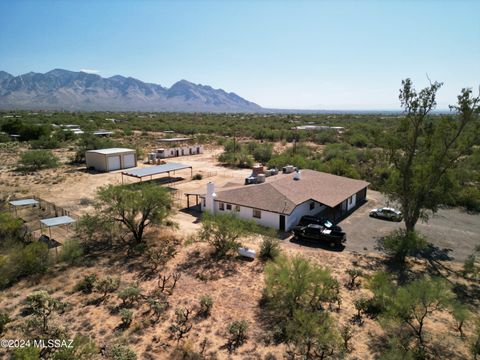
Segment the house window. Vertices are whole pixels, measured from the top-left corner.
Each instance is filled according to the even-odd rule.
[[[222,202],[220,202],[219,205],[219,209],[220,211],[224,211],[225,209],[225,204]]]
[[[232,210],[232,205],[231,204],[227,204],[226,207],[227,210]]]
[[[261,211],[257,209],[253,209],[253,217],[255,218],[259,218],[260,220],[261,216]]]
[[[240,212],[240,206],[238,205],[235,206],[235,211],[238,212]]]
[[[206,199],[204,198],[202,199],[203,205],[203,207],[206,207]]]
[[[313,202],[310,202],[310,210],[313,210],[315,207],[315,202],[311,201]]]

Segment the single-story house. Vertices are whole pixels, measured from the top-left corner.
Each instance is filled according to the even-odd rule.
[[[137,156],[135,150],[126,148],[110,148],[106,149],[102,149],[86,151],[86,162],[87,168],[93,168],[98,171],[106,172],[129,168],[136,167],[137,163]]]
[[[267,178],[267,182],[259,184],[236,186],[215,191],[215,185],[211,182],[207,184],[207,193],[198,195],[201,199],[200,206],[202,211],[209,211],[216,214],[221,213],[233,212],[242,218],[255,220],[259,224],[283,231],[287,231],[297,225],[301,217],[305,215],[320,215],[336,222],[365,202],[369,183],[361,180],[357,180],[312,170],[303,170],[289,174],[285,174]]]

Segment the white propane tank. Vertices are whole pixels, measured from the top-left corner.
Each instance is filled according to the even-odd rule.
[[[255,250],[243,247],[239,247],[241,248],[238,248],[238,252],[240,256],[246,257],[252,259],[254,259],[256,256],[256,252]]]

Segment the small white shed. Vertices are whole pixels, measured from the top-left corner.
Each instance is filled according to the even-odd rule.
[[[135,150],[126,148],[111,148],[107,149],[102,149],[86,151],[86,162],[87,168],[93,168],[98,171],[102,171],[106,172],[136,167],[137,163],[137,156]]]

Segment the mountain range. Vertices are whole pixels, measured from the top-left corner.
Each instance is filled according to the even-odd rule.
[[[61,69],[55,69],[44,74],[31,72],[16,77],[4,71],[0,71],[0,109],[8,109],[90,111],[150,111],[193,112],[258,112],[263,110],[260,106],[241,97],[232,92],[229,93],[221,89],[215,89],[210,86],[192,83],[185,80],[178,81],[169,88],[156,84],[143,82],[135,78],[116,75],[108,78],[104,78],[96,74],[70,71]]]

